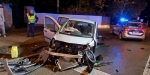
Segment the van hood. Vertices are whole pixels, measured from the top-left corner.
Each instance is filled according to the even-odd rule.
[[[64,42],[68,43],[77,44],[86,45],[92,41],[92,38],[87,38],[75,36],[68,35],[62,34],[56,34],[54,37],[55,40]]]

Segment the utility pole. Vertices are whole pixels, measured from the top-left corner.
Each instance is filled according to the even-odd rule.
[[[59,0],[57,0],[57,15],[59,12]]]

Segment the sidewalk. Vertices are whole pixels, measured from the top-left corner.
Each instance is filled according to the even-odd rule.
[[[22,28],[11,30],[7,32],[7,37],[3,38],[5,37],[0,37],[0,58],[5,56],[4,55],[4,54],[8,54],[9,56],[6,57],[10,57],[10,52],[11,46],[15,45],[18,46],[19,54],[21,54],[21,56],[23,55],[27,55],[30,53],[27,51],[30,51],[30,49],[36,49],[34,48],[33,48],[35,44],[39,44],[38,45],[36,48],[40,47],[39,45],[44,45],[44,46],[48,44],[44,41],[43,32],[43,27],[36,27],[35,30],[35,37],[26,37],[26,28]]]

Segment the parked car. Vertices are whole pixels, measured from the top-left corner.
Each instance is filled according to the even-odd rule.
[[[96,62],[96,57],[100,55],[100,53],[99,49],[96,49],[98,41],[98,39],[102,36],[98,36],[97,30],[98,28],[98,23],[94,21],[85,19],[71,19],[67,17],[62,17],[62,16],[58,18],[58,21],[56,21],[53,17],[49,16],[45,16],[44,31],[45,40],[50,43],[49,44],[51,49],[48,53],[54,56],[61,57],[65,57],[79,59],[75,61],[81,64],[87,65],[88,67],[86,71],[90,73],[92,71],[94,64],[95,60]],[[58,59],[60,58],[55,58]],[[79,60],[80,59],[82,60]]]
[[[112,33],[120,37],[119,38],[119,39],[123,39],[127,38],[138,39],[144,40],[145,38],[146,29],[143,23],[139,22],[129,22],[131,21],[121,24],[118,24],[114,26],[113,25],[112,32]]]

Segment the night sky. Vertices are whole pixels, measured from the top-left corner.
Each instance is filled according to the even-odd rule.
[[[147,0],[147,6],[145,10],[145,14],[148,14],[145,16],[149,16],[149,20],[150,18],[150,0]]]
[[[143,12],[142,10],[140,17],[145,19],[146,20],[150,20],[150,0],[146,0],[147,2],[147,6]],[[145,18],[143,17],[148,16]]]

